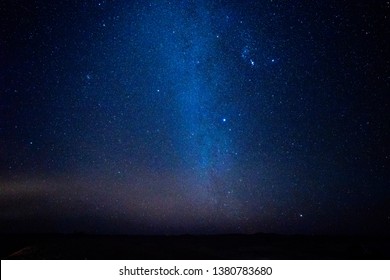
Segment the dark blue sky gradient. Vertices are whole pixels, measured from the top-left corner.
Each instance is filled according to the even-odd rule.
[[[389,145],[389,3],[366,1],[240,1],[97,1],[6,1],[1,3],[0,88],[0,232],[72,232],[150,234],[260,232],[320,234],[390,234]]]

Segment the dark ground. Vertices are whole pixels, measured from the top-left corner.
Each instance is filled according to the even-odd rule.
[[[1,259],[115,259],[119,260],[124,259],[288,259],[390,259],[390,238],[386,237],[308,236],[290,236],[266,234],[244,235],[194,236],[100,236],[76,234],[72,235],[1,235]]]

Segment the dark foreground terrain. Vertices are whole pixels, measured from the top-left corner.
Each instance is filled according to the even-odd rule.
[[[0,235],[1,241],[1,259],[132,259],[390,259],[390,237],[349,237],[291,236],[260,234],[250,235],[193,236],[97,236],[81,234],[77,235]]]

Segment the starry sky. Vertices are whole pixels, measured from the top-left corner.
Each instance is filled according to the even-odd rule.
[[[5,0],[0,5],[0,232],[58,232],[63,233],[82,232],[106,234],[208,234],[231,233],[334,234],[390,234],[389,109],[390,58],[388,49],[390,3],[386,1],[288,1],[266,0],[229,1],[183,0],[130,1],[120,0],[39,1]]]

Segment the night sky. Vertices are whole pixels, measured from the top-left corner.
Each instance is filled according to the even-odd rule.
[[[160,1],[19,1],[0,2],[0,233],[39,232],[121,234],[184,234],[254,233],[313,234],[390,234],[390,149],[389,140],[390,108],[389,1],[221,1],[184,0]]]

